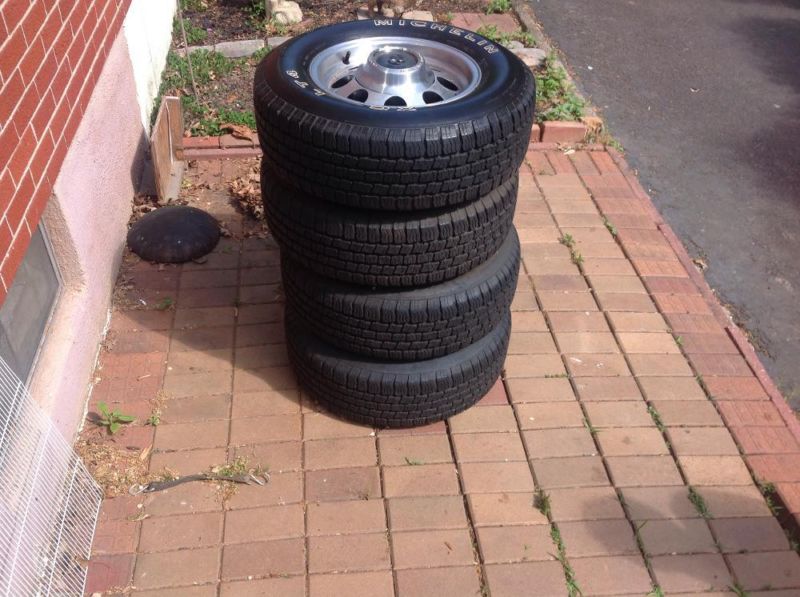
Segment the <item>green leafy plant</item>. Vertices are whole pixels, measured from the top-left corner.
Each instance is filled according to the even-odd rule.
[[[511,10],[511,0],[490,0],[487,5],[486,14],[501,13],[505,13]]]
[[[711,519],[712,516],[702,495],[696,491],[694,487],[689,486],[688,495],[689,500],[694,506],[697,512],[705,519]]]
[[[207,37],[207,31],[194,25],[189,19],[183,18],[183,25],[186,35],[186,40],[189,45],[197,45],[202,43]],[[173,27],[173,39],[182,39],[182,32],[180,28],[180,22],[176,17]]]
[[[498,29],[496,25],[485,25],[477,30],[478,34],[490,40],[507,46],[513,41],[517,41],[521,43],[526,47],[535,47],[536,43],[534,36],[530,33],[525,31],[519,30],[509,33],[503,32]]]
[[[160,311],[164,311],[169,309],[174,306],[174,300],[170,297],[164,297],[155,305],[155,309]]]
[[[561,120],[572,121],[579,120],[583,115],[585,104],[584,100],[577,95],[564,70],[557,62],[555,55],[551,53],[545,60],[543,65],[535,75],[537,86],[536,90],[537,102],[537,121]]]
[[[135,420],[134,416],[124,414],[117,410],[110,410],[105,402],[99,402],[98,405],[99,416],[96,422],[100,426],[105,427],[110,434],[115,434],[121,429],[122,425],[130,424]]]
[[[611,234],[611,235],[615,237],[619,234],[617,229],[612,222],[610,222],[608,218],[604,216],[603,221],[605,226]]]
[[[182,10],[197,12],[203,12],[207,10],[208,6],[207,0],[181,0],[181,6]]]

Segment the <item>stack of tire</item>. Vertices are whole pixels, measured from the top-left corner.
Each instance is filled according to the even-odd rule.
[[[291,361],[306,392],[334,412],[349,419],[379,427],[410,427],[441,420],[468,408],[488,392],[501,373],[510,335],[510,310],[520,266],[519,241],[512,225],[518,184],[518,170],[528,146],[535,94],[532,74],[513,54],[476,34],[445,25],[407,20],[354,21],[319,29],[295,38],[268,55],[257,68],[253,92],[262,151],[262,192],[269,228],[281,248],[283,284],[286,298],[286,337]],[[392,87],[396,73],[418,77],[414,85]],[[374,84],[376,73],[387,78]]]

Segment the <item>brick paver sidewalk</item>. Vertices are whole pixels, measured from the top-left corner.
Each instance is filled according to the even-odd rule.
[[[479,405],[445,423],[414,430],[377,431],[332,418],[303,397],[288,366],[282,334],[278,254],[266,240],[225,240],[206,263],[161,269],[139,264],[133,283],[151,307],[166,296],[177,297],[175,310],[116,311],[112,323],[113,351],[103,353],[93,400],[118,398],[120,409],[147,417],[151,397],[160,389],[167,396],[160,426],[128,428],[119,442],[153,448],[149,470],[191,474],[242,455],[269,468],[272,479],[267,487],[241,487],[224,502],[213,483],[195,483],[139,498],[121,497],[106,501],[98,530],[89,591],[135,586],[136,595],[189,596],[470,596],[594,595],[699,594],[800,595],[800,561],[753,479],[771,481],[790,512],[800,513],[800,446],[769,394],[769,381],[754,374],[719,315],[670,243],[670,236],[617,156],[600,148],[565,153],[554,147],[533,146],[522,169],[516,222],[523,245],[523,269],[513,309],[513,333],[504,378]],[[218,213],[235,233],[242,223],[211,189],[200,196]],[[212,161],[190,175],[216,183],[231,165]]]

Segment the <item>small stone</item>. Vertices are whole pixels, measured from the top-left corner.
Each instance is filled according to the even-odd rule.
[[[525,46],[519,41],[517,40],[512,40],[507,44],[507,48],[513,51],[524,49]]]
[[[428,11],[420,10],[405,11],[402,15],[404,19],[419,21],[433,21],[434,19],[432,12]]]
[[[228,58],[239,58],[249,56],[264,48],[264,41],[260,39],[252,39],[250,40],[243,40],[229,41],[217,43],[214,47],[215,51],[223,55]]]
[[[358,20],[366,20],[372,18],[372,14],[367,5],[363,5],[357,9],[356,14]]]
[[[395,12],[393,8],[387,7],[383,7],[381,11],[382,12],[382,16],[386,18],[394,18],[395,16]]]
[[[297,2],[286,0],[267,0],[267,15],[276,23],[280,25],[289,25],[299,23],[303,20],[302,10]]]
[[[274,37],[269,37],[267,40],[267,46],[270,48],[275,48],[279,46],[288,41],[292,37],[284,36],[278,36]]]
[[[200,51],[213,52],[215,47],[216,46],[210,45],[201,45],[197,46],[190,46],[187,48],[182,48],[177,51],[181,56],[185,56],[187,53],[189,54]]]
[[[530,68],[534,69],[540,67],[544,62],[546,58],[546,51],[536,48],[522,48],[513,50],[516,55]]]

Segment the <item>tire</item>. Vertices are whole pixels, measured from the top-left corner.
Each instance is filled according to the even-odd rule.
[[[420,212],[394,213],[347,208],[312,199],[290,189],[279,182],[262,166],[262,189],[267,220],[272,233],[286,254],[301,265],[325,277],[361,285],[387,287],[410,287],[431,285],[463,275],[492,256],[504,241],[512,224],[518,181],[517,175],[483,198],[462,207]]]
[[[286,332],[290,358],[297,372],[301,384],[312,397],[334,413],[353,421],[378,427],[407,427],[424,425],[450,417],[468,408],[486,394],[501,373],[507,349],[510,331],[510,313],[506,313],[500,323],[487,335],[462,350],[440,358],[410,363],[394,363],[376,360],[366,360],[342,351],[319,340],[302,325],[297,315],[287,309]]]
[[[463,204],[487,194],[514,175],[527,150],[534,115],[535,81],[529,69],[512,53],[478,35],[446,25],[419,21],[377,19],[344,23],[317,29],[295,38],[270,53],[255,70],[254,101],[260,142],[268,165],[284,183],[320,199],[363,208],[393,210],[418,210]],[[437,42],[456,49],[473,60],[480,72],[480,79],[473,91],[451,102],[415,108],[399,106],[367,106],[339,98],[318,87],[308,70],[313,57],[337,43],[394,35]]]
[[[300,318],[322,340],[345,351],[370,358],[397,361],[411,361],[435,358],[455,352],[475,342],[490,332],[509,310],[516,287],[520,261],[520,244],[513,227],[506,240],[494,256],[467,274],[444,283],[413,290],[390,292],[368,290],[331,281],[295,265],[286,257],[282,270],[286,299]]]

